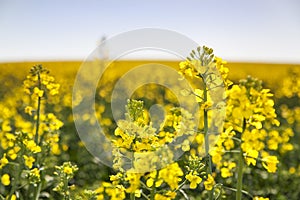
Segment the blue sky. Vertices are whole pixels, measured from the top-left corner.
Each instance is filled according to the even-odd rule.
[[[101,37],[105,35],[109,38],[122,32],[140,28],[163,28],[176,31],[189,37],[201,45],[205,45],[214,48],[216,55],[230,61],[247,61],[300,63],[300,0],[220,0],[176,1],[178,0],[126,1],[77,0],[54,0],[50,1],[32,0],[0,0],[0,62],[11,61],[42,60],[68,60],[72,59],[83,60],[93,51]]]

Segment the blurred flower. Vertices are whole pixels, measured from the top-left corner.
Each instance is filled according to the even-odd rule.
[[[11,185],[10,184],[10,178],[9,174],[3,174],[1,178],[1,183],[5,186]]]
[[[262,163],[264,168],[266,168],[268,172],[273,173],[275,173],[277,169],[277,165],[279,162],[276,156],[266,156],[262,158],[262,162],[264,163]]]
[[[212,190],[215,184],[214,178],[213,178],[211,174],[210,175],[209,173],[207,178],[204,182],[205,189],[210,191],[211,190]]]

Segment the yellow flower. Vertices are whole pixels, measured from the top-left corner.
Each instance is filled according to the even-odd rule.
[[[25,161],[25,165],[30,169],[32,168],[34,161],[35,163],[35,158],[34,158],[31,156],[29,156],[23,155],[23,157]]]
[[[60,150],[59,144],[55,143],[52,143],[51,146],[51,153],[55,155],[60,155],[61,151]]]
[[[2,175],[1,179],[1,183],[5,186],[11,185],[10,184],[10,176],[7,174],[3,174],[5,175]]]
[[[25,109],[25,113],[29,114],[31,117],[33,109],[31,106],[26,106]]]
[[[0,160],[0,169],[1,169],[10,162],[8,160],[6,157],[6,154],[4,154],[2,158]]]
[[[190,147],[189,140],[187,139],[183,141],[182,146],[182,150],[185,151],[185,152],[190,150]]]
[[[135,189],[135,197],[136,197],[140,198],[141,196],[141,190],[137,189],[136,191]]]
[[[211,101],[208,101],[201,104],[201,109],[203,110],[207,110],[211,108],[213,104],[212,103]]]
[[[154,200],[170,200],[175,199],[176,195],[176,193],[174,192],[168,191],[165,195],[159,194],[155,194]]]
[[[179,65],[180,69],[184,69],[188,67],[189,67],[190,63],[189,61],[183,61],[179,63]]]
[[[154,200],[169,200],[169,198],[164,196],[160,194],[155,194]]]
[[[73,173],[73,169],[71,167],[67,166],[66,165],[63,169],[64,173],[70,175],[68,174],[72,174]]]
[[[285,143],[283,144],[282,145],[280,151],[282,153],[284,153],[288,151],[292,151],[294,148],[295,147],[291,144],[289,143]]]
[[[39,96],[37,97],[42,97],[44,93],[44,91],[39,89],[40,88],[35,87],[33,91],[34,93],[35,94]]]
[[[215,183],[214,178],[209,174],[208,173],[208,178],[207,179],[204,183],[205,189],[210,191],[211,190],[212,190]]]
[[[183,179],[179,178],[184,175],[183,172],[179,166],[178,163],[175,162],[160,170],[158,178],[163,180],[170,186],[171,190],[174,190],[178,188],[178,183]]]
[[[146,182],[146,184],[148,187],[152,187],[153,183],[154,183],[154,179],[153,178],[149,178]]]
[[[256,196],[252,199],[255,200],[269,200],[269,198],[265,198]]]
[[[38,168],[33,168],[35,169],[30,170],[30,174],[33,176],[38,177],[36,178],[40,178],[40,172]]]
[[[118,173],[115,175],[111,175],[110,177],[110,181],[111,181],[113,185],[118,185],[123,175],[123,174],[119,172],[120,173]]]
[[[224,167],[222,167],[221,170],[221,176],[224,178],[231,177],[232,175],[232,174],[228,168]]]
[[[232,169],[236,167],[236,163],[234,162],[225,162],[224,161],[223,166],[221,169],[221,176],[224,178],[230,177],[234,174],[231,172]]]
[[[130,185],[127,189],[126,187],[126,192],[129,193],[135,193],[138,189],[140,185],[140,177],[141,175],[137,173],[132,173],[128,171],[126,174],[125,180],[129,182]]]
[[[218,165],[221,163],[222,157],[223,152],[222,154],[222,149],[219,145],[219,147],[215,147],[208,153],[211,155],[213,163],[217,164]]]
[[[191,189],[195,189],[200,182],[201,184],[202,178],[196,175],[197,174],[190,173],[186,175],[185,178],[190,181],[190,187]]]
[[[9,150],[8,152],[8,156],[13,160],[15,160],[17,158],[17,154],[20,150],[21,148],[17,146],[13,147],[15,148]]]
[[[107,188],[106,187],[105,191],[111,198],[109,199],[114,200],[122,200],[126,198],[125,189],[123,186],[124,185],[116,185],[118,186]]]
[[[154,183],[155,178],[156,179],[157,172],[156,170],[151,172],[150,172],[148,176],[149,176],[149,177],[146,182],[146,184],[148,187],[152,187]],[[156,187],[159,187],[162,183],[162,181],[157,181],[155,184]]]
[[[289,169],[289,173],[292,174],[294,174],[296,171],[295,167],[290,167]]]
[[[38,168],[34,168],[30,170],[29,177],[30,183],[34,184],[39,182],[41,181],[40,176],[40,170]]]
[[[74,185],[70,185],[69,188],[69,189],[74,191],[76,188],[77,187],[73,184]]]
[[[69,148],[70,147],[66,144],[62,144],[62,149],[63,151],[67,151]]]
[[[256,160],[258,156],[259,152],[258,154],[258,151],[252,149],[248,149],[245,154],[244,157],[245,155],[245,160],[248,166],[251,164],[254,166],[256,165]]]
[[[98,195],[96,200],[104,200],[104,195],[102,194],[100,194]]]
[[[266,168],[268,172],[273,173],[275,173],[277,169],[277,163],[279,163],[279,162],[276,156],[267,156],[262,159],[263,163],[262,163],[264,168]]]
[[[26,148],[30,150],[30,151],[34,153],[38,153],[41,152],[41,147],[36,144],[33,140],[29,140],[29,141],[27,140],[23,142],[26,146]]]
[[[7,120],[6,120],[2,122],[2,127],[1,127],[3,132],[10,132],[12,129],[9,121]]]
[[[17,198],[15,194],[12,195],[10,200],[16,200]]]

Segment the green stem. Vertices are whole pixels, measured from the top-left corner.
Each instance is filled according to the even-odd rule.
[[[20,179],[22,171],[21,168],[20,164],[17,163],[13,165],[12,168],[15,173],[14,174],[14,178],[12,180],[12,186],[9,194],[9,198],[7,199],[11,199],[12,196],[17,190],[18,183]]]
[[[186,184],[187,180],[186,178],[178,187],[176,190],[173,191],[176,192],[178,191]]]
[[[150,200],[147,195],[145,195],[142,191],[141,194],[146,200]]]
[[[185,190],[180,189],[179,191],[186,200],[190,200],[189,199],[188,195],[183,191]]]
[[[205,108],[204,111],[204,126],[205,144],[205,151],[206,155],[208,158],[208,168],[207,172],[208,174],[212,174],[212,162],[211,158],[209,154],[209,141],[208,124],[208,112]],[[204,104],[207,101],[208,97],[207,91],[207,87],[205,83],[204,84]],[[211,191],[209,191],[209,200],[212,200],[213,198],[213,190]]]
[[[223,188],[227,190],[234,191],[232,192],[237,192],[237,189],[229,187],[222,185]],[[244,190],[242,190],[242,193],[248,196],[252,199],[253,199],[253,196],[248,192]]]
[[[226,150],[222,152],[227,153],[236,153],[237,154],[238,153],[239,155],[241,151],[239,150]]]
[[[208,165],[209,165],[208,172],[210,175],[212,172],[211,159],[209,155],[209,142],[208,125],[208,111],[204,109],[204,127],[205,143],[205,149],[206,157],[207,155],[209,160]],[[204,95],[204,102],[208,101],[207,100],[207,91],[206,86],[205,84]]]
[[[70,192],[68,187],[68,183],[70,181],[66,178],[64,178],[64,200],[70,200]]]
[[[36,144],[39,145],[39,132],[40,120],[41,104],[41,98],[42,97],[38,96],[37,114],[36,124],[35,141]],[[34,200],[38,200],[39,198],[40,193],[41,189],[41,183],[38,183],[37,187],[35,187],[34,192]],[[37,73],[38,79],[38,87],[40,91],[41,89],[41,81],[40,72]],[[36,160],[38,163],[38,154],[36,154]]]
[[[153,183],[154,187],[152,185],[150,193],[150,199],[153,200],[154,200],[155,193],[155,189],[154,186],[155,188],[155,183],[154,185]]]
[[[241,200],[242,196],[242,187],[243,171],[243,167],[244,163],[243,158],[243,152],[241,151],[239,155],[238,164],[238,170],[237,185],[236,200]]]
[[[35,142],[38,146],[39,144],[39,137],[38,132],[39,132],[40,116],[41,98],[42,97],[38,96],[37,114],[36,125],[35,141]],[[38,79],[38,87],[40,91],[41,89],[41,81],[40,72],[37,73]]]
[[[39,200],[39,197],[41,189],[41,184],[40,183],[36,186],[38,187],[34,187],[36,188],[34,194],[34,200]]]
[[[130,193],[130,200],[135,200],[135,193]]]
[[[234,140],[240,143],[242,142],[241,139],[234,137],[230,137],[230,139]]]
[[[237,179],[237,184],[236,189],[237,187],[236,196],[236,200],[241,200],[242,198],[242,188],[243,182],[242,184],[243,178],[243,169],[244,163],[243,152],[241,148],[239,155],[238,162],[238,170],[237,174],[238,172]],[[246,121],[244,118],[243,123],[243,130],[241,134],[241,139],[242,137],[242,135],[246,128]]]

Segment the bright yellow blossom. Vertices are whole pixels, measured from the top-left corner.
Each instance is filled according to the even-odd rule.
[[[36,94],[38,97],[42,97],[44,93],[44,91],[39,89],[40,88],[35,87],[33,91],[35,95]]]
[[[265,198],[256,196],[252,199],[255,200],[269,200],[269,198]]]
[[[202,180],[203,179],[196,174],[194,173],[190,173],[185,176],[185,177],[188,181],[189,179],[190,184],[190,188],[193,189],[194,189],[198,186],[197,185],[201,183]]]
[[[215,182],[214,179],[211,174],[210,175],[209,173],[207,178],[204,182],[205,189],[210,191],[211,189],[212,191],[214,184],[215,186]]]
[[[129,182],[130,185],[127,189],[126,187],[126,192],[129,193],[134,193],[139,189],[140,183],[140,179],[141,175],[137,173],[130,173],[130,172],[129,170],[126,174],[125,180]]]
[[[25,109],[25,113],[29,114],[31,117],[33,110],[34,109],[30,106],[26,106]]]
[[[177,162],[175,162],[160,170],[158,178],[161,179],[169,185],[172,190],[177,189],[180,181],[182,180],[181,177],[182,176],[184,175],[183,172],[179,166]]]
[[[234,174],[231,172],[232,169],[236,167],[236,163],[232,162],[224,162],[222,167],[221,170],[221,176],[224,178],[230,177]]]
[[[69,175],[73,173],[73,171],[72,167],[65,165],[67,166],[64,166],[63,170],[65,174],[68,174]]]
[[[12,195],[10,200],[17,200],[17,198],[15,194]]]
[[[30,169],[32,168],[34,161],[35,163],[35,158],[31,156],[23,155],[23,157],[25,161],[25,165]]]
[[[6,157],[6,154],[4,154],[2,158],[0,160],[0,169],[1,169],[10,162],[8,160]]]
[[[267,157],[263,157],[262,160],[263,164],[262,162],[264,168],[266,168],[268,172],[273,173],[275,173],[277,169],[277,163],[279,163],[279,162],[276,156],[265,156]]]
[[[35,184],[36,183],[37,183],[41,181],[40,178],[40,170],[38,168],[34,168],[30,170],[29,177],[30,182]]]
[[[17,154],[20,150],[21,148],[17,146],[14,146],[14,148],[9,150],[7,153],[9,157],[13,160],[15,160],[17,158]]]
[[[23,143],[25,144],[27,149],[28,149],[32,152],[34,153],[38,153],[41,152],[41,147],[36,144],[33,140],[25,140]]]
[[[11,185],[10,184],[10,178],[9,174],[5,174],[3,175],[2,175],[1,179],[1,183],[5,186]]]
[[[248,149],[244,155],[245,160],[247,164],[248,165],[252,164],[254,167],[256,164],[256,160],[258,156],[259,152],[253,149]]]
[[[187,139],[183,141],[182,146],[182,150],[185,151],[185,152],[190,150],[190,143],[188,139]]]

